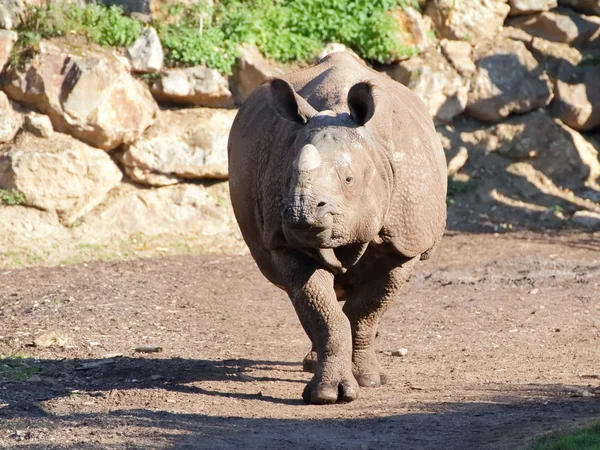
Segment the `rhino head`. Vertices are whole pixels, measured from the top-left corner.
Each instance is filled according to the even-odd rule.
[[[347,100],[348,112],[317,111],[285,81],[276,79],[271,82],[272,101],[277,113],[285,119],[294,123],[296,132],[290,148],[281,149],[283,158],[289,161],[286,167],[286,180],[280,212],[283,233],[290,246],[321,249],[333,249],[356,244],[365,245],[377,238],[389,205],[392,179],[391,166],[385,163],[384,152],[369,122],[376,110],[376,99],[373,94],[373,87],[367,83],[358,83],[349,90]]]

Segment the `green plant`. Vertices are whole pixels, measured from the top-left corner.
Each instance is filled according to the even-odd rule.
[[[74,4],[66,6],[51,5],[47,7],[31,9],[19,30],[37,34],[45,38],[59,37],[80,34],[86,36],[92,41],[103,46],[112,46],[119,47],[131,45],[141,33],[143,26],[139,21],[125,16],[122,9],[115,5],[107,7],[96,4],[90,4],[84,7]]]
[[[0,355],[0,382],[15,381],[22,380],[27,378],[42,371],[40,367],[32,363],[31,358],[24,354],[16,352],[6,355]]]
[[[535,441],[529,450],[600,450],[600,421],[590,426],[563,433],[546,436]]]
[[[18,205],[25,201],[25,197],[23,193],[9,189],[0,189],[0,199],[4,204],[9,206]]]

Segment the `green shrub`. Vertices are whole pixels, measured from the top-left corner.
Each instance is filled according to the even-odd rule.
[[[409,56],[417,53],[414,48],[404,46],[399,40],[399,23],[388,11],[408,6],[418,7],[416,0],[221,0],[211,8],[202,0],[191,6],[176,5],[166,10],[165,19],[154,22],[165,52],[165,60],[173,66],[191,66],[201,64],[229,74],[240,43],[255,44],[264,55],[277,61],[310,60],[328,42],[339,42],[356,51],[359,56],[372,61],[386,62],[400,56]],[[73,5],[60,7],[54,6],[32,10],[21,29],[35,36],[47,38],[80,34],[103,46],[130,46],[141,33],[143,26],[138,20],[127,17],[119,7],[91,4],[84,7]]]
[[[545,437],[538,440],[529,448],[532,450],[600,450],[600,422],[587,427],[565,433],[557,434]]]
[[[103,46],[123,47],[131,45],[141,33],[143,26],[139,21],[125,16],[121,8],[114,6],[106,7],[96,4],[92,4],[82,7],[75,4],[65,6],[51,5],[45,8],[37,8],[31,10],[20,28],[37,34],[45,38],[67,36],[71,34],[82,34],[86,36],[92,41]]]
[[[23,193],[11,190],[12,189],[0,189],[0,203],[11,206],[15,205],[19,205],[25,201],[25,197]]]

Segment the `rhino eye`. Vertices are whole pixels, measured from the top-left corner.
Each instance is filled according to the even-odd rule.
[[[348,176],[347,178],[346,176],[345,182],[349,184],[353,182],[353,178],[352,176]]]

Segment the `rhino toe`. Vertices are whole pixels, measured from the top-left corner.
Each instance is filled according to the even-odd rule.
[[[307,385],[305,388],[302,396],[305,403],[310,404],[331,404],[339,402],[350,402],[358,398],[359,385],[354,379],[343,380],[335,383],[316,382],[313,378]]]

